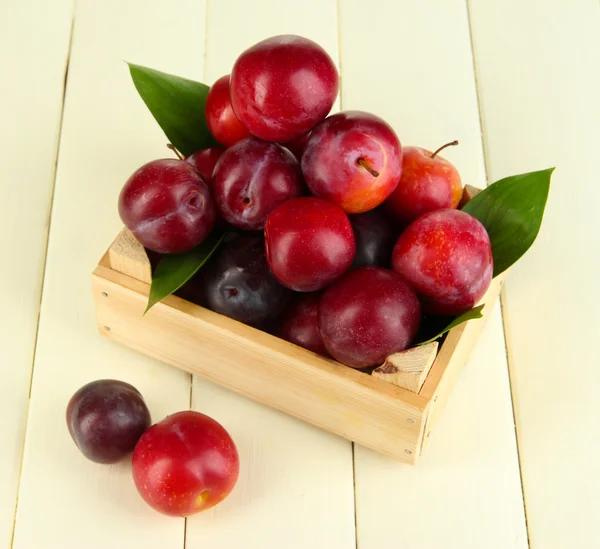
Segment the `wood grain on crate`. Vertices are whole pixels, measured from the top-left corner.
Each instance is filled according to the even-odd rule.
[[[527,544],[518,463],[502,330],[498,307],[483,339],[478,342],[469,366],[461,373],[443,414],[418,465],[413,468],[398,468],[374,453],[357,446],[355,453],[358,546],[362,549],[395,549],[399,547],[459,549],[488,549],[525,548]],[[404,146],[421,146],[431,150],[456,138],[461,143],[442,154],[458,168],[464,184],[485,187],[486,179],[467,9],[464,0],[432,0],[428,2],[373,0],[366,11],[361,0],[345,0],[339,4],[342,68],[342,108],[367,110],[382,116],[396,129]],[[480,2],[483,11],[491,2]],[[491,60],[487,62],[491,71],[496,61]],[[504,51],[498,48],[495,55],[502,56]],[[503,32],[511,35],[508,25]]]
[[[600,432],[598,428],[600,372],[596,343],[600,337],[598,274],[600,267],[600,187],[598,183],[598,151],[600,147],[600,7],[597,0],[582,0],[575,2],[525,2],[510,0],[503,2],[470,2],[473,38],[490,175],[493,180],[512,174],[555,166],[545,217],[538,239],[526,256],[512,269],[504,291],[505,324],[529,532],[532,548],[555,549],[571,548],[586,549],[598,546],[597,504],[600,487]]]
[[[0,117],[2,128],[0,135],[0,163],[2,167],[0,214],[0,238],[3,260],[0,272],[0,368],[2,375],[0,406],[0,547],[8,547],[11,541],[28,410],[30,379],[35,344],[56,158],[61,121],[64,78],[68,55],[71,30],[72,0],[58,0],[32,6],[30,2],[3,2],[0,6]]]

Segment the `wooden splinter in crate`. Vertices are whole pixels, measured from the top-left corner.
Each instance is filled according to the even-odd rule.
[[[473,198],[483,190],[478,188],[470,185],[466,185],[463,189],[463,193],[458,207],[460,209],[465,205]]]
[[[412,348],[388,356],[383,365],[373,370],[372,375],[377,378],[406,389],[415,393],[419,393],[436,358],[438,349],[438,342],[432,342],[425,345]]]

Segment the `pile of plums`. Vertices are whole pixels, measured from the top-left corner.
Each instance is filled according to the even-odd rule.
[[[94,462],[108,464],[117,462],[132,453],[132,472],[135,485],[142,498],[154,509],[171,516],[188,516],[212,507],[227,497],[237,482],[239,471],[239,459],[236,447],[228,432],[214,419],[195,411],[182,411],[168,416],[151,427],[150,413],[140,392],[133,386],[122,381],[106,379],[91,382],[80,388],[71,398],[67,406],[66,419],[69,432],[76,445],[85,457]]]
[[[208,93],[205,110],[208,129],[222,146],[201,150],[184,159],[162,159],[145,164],[128,179],[120,195],[119,210],[124,223],[147,249],[163,254],[181,253],[198,245],[214,230],[228,230],[234,235],[182,290],[182,294],[217,312],[274,334],[357,369],[381,364],[387,355],[410,347],[420,327],[422,314],[456,316],[473,307],[484,294],[492,279],[493,263],[489,237],[480,221],[458,209],[463,186],[456,168],[437,153],[420,148],[403,148],[395,131],[379,116],[356,110],[329,115],[338,93],[339,77],[334,62],[319,45],[303,37],[286,35],[268,38],[240,54],[230,74],[217,80]]]

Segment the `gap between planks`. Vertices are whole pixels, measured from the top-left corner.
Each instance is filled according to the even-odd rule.
[[[204,21],[204,45],[202,71],[202,82],[209,86],[212,85],[206,81],[206,70],[208,54],[208,45],[209,41],[208,36],[208,24],[209,18],[210,0],[205,0]],[[189,390],[189,409],[192,410],[193,408],[194,382],[195,374],[190,373],[189,378],[190,387]],[[187,535],[188,517],[184,517],[183,548],[183,549],[187,549]]]
[[[527,512],[526,497],[524,487],[523,471],[516,418],[515,401],[513,394],[513,383],[510,366],[511,358],[510,347],[507,335],[507,321],[505,309],[504,295],[506,286],[502,286],[498,299],[499,301],[502,330],[505,349],[506,363],[509,386],[509,397],[511,402],[511,406],[518,466],[521,495],[524,516],[526,537],[527,537],[527,548],[531,547],[530,535]],[[481,139],[481,143],[486,181],[486,186],[489,186],[489,172],[487,148],[487,141],[485,136],[484,123],[484,119],[477,67],[471,14],[471,0],[465,0],[473,69]]]
[[[55,151],[54,167],[51,176],[51,188],[48,209],[41,275],[39,283],[40,292],[37,307],[37,315],[29,376],[28,398],[25,413],[25,421],[20,456],[15,503],[13,511],[12,529],[9,546],[12,549],[14,545],[16,522],[23,466],[24,451],[27,438],[27,430],[30,412],[31,395],[37,350],[41,315],[41,309],[43,297],[47,262],[50,233],[56,186],[57,169],[61,143],[66,95],[75,20],[76,0],[73,0],[71,12],[71,21],[68,38],[68,45],[64,68],[63,88],[58,129],[58,133]]]
[[[341,27],[341,4],[342,0],[336,0],[337,38],[338,53],[339,87],[339,97],[340,111],[343,111],[343,88],[342,84],[343,72],[343,55]],[[356,467],[356,444],[351,441],[352,470],[353,494],[354,528],[355,549],[358,549],[359,544],[358,537],[358,516],[357,512]]]

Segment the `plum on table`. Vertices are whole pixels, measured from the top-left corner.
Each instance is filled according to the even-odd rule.
[[[138,440],[150,425],[151,417],[143,398],[137,389],[131,385],[119,380],[104,379],[90,382],[79,389],[71,398],[67,406],[66,419],[69,432],[76,445],[86,458],[98,463],[115,463],[133,451]]]
[[[212,507],[225,499],[235,487],[239,473],[239,456],[234,442],[224,427],[212,418],[195,411],[182,411],[168,416],[163,420],[149,428],[140,439],[133,454],[132,467],[135,486],[142,497],[152,508],[164,514],[172,516],[189,516]]]

